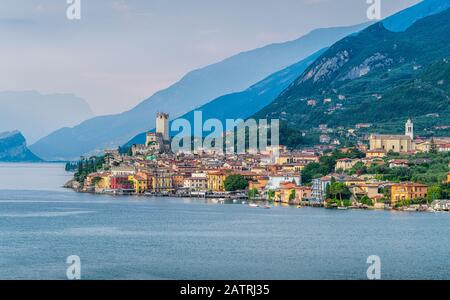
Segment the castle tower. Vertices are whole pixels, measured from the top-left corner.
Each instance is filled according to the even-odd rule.
[[[414,141],[414,125],[410,118],[408,120],[405,125],[405,135],[410,137],[412,141],[413,139]]]
[[[156,124],[156,133],[158,133],[162,135],[164,141],[168,141],[170,140],[169,133],[169,127],[168,123],[169,119],[169,114],[165,113],[157,113]]]

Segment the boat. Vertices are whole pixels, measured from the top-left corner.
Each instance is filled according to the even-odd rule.
[[[348,207],[339,207],[336,209],[341,210],[348,210]]]
[[[268,205],[264,205],[264,209],[269,209],[272,208]]]
[[[256,208],[260,206],[257,204],[252,203],[248,205],[250,206],[248,207]]]
[[[409,212],[417,212],[418,211],[417,208],[411,207],[404,209],[404,211]]]

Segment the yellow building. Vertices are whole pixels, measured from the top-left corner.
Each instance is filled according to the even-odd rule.
[[[289,163],[291,164],[287,164],[283,165],[281,170],[285,172],[293,173],[297,173],[302,171],[305,167],[306,165],[302,163]]]
[[[151,184],[152,192],[161,193],[170,193],[174,191],[172,173],[165,171],[160,171],[153,173],[151,176]]]
[[[366,157],[369,158],[384,158],[386,155],[386,151],[385,151],[382,149],[375,149],[371,150],[368,150],[366,153]]]
[[[106,173],[108,174],[103,174],[99,177],[102,178],[96,183],[95,188],[96,192],[99,192],[104,191],[108,189],[110,189],[111,185],[110,176],[112,174]]]
[[[342,180],[345,185],[349,187],[362,184],[365,183],[365,180],[362,179],[357,177],[352,177],[348,176],[350,177],[346,177]]]
[[[361,160],[356,159],[342,158],[344,159],[339,159],[336,161],[336,165],[335,169],[337,170],[341,170],[345,171],[351,169],[356,163],[360,161]]]
[[[207,172],[207,184],[208,190],[215,192],[221,192],[225,191],[224,183],[226,179],[231,173],[223,170],[219,170],[215,171],[211,171]]]
[[[147,188],[147,181],[145,178],[138,175],[129,175],[128,178],[129,181],[132,182],[134,187],[135,193],[140,194],[145,193]]]
[[[395,184],[391,186],[391,198],[392,206],[399,202],[406,200],[419,199],[423,199],[427,197],[428,188],[426,185],[415,183],[406,182],[402,183]]]
[[[409,136],[395,135],[370,135],[370,149],[381,149],[387,152],[391,151],[401,153],[409,152],[414,150],[413,140]]]
[[[450,171],[447,175],[447,183],[450,183]]]
[[[293,158],[289,155],[281,155],[277,157],[275,162],[280,165],[289,164],[293,162]]]
[[[405,135],[381,135],[375,134],[371,135],[369,139],[370,145],[370,149],[373,150],[380,149],[386,152],[392,151],[394,152],[401,153],[413,151],[415,150],[413,130],[413,123],[409,119],[405,125]]]

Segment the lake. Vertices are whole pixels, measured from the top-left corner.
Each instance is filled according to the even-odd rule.
[[[255,208],[240,204],[216,204],[203,200],[172,198],[155,198],[124,196],[118,197],[98,195],[79,194],[61,187],[72,175],[65,172],[63,164],[0,164],[0,279],[66,279],[66,257],[77,254],[81,260],[81,275],[83,279],[366,279],[367,259],[371,254],[381,257],[381,279],[450,279],[450,241],[449,237],[450,213],[416,213],[354,210],[342,211],[319,208],[302,208],[277,206],[271,209]]]

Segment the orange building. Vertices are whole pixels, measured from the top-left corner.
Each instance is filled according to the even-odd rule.
[[[393,205],[400,201],[416,199],[423,199],[427,197],[428,187],[427,185],[420,184],[416,183],[406,182],[404,183],[393,184],[391,187],[391,201]]]

